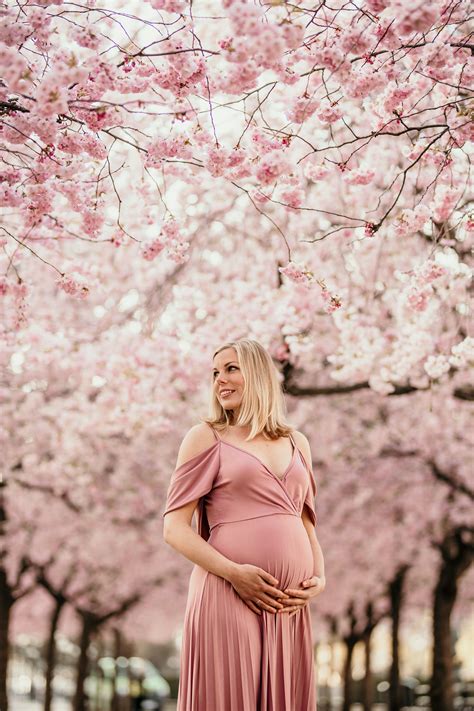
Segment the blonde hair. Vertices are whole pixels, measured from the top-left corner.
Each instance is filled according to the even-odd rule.
[[[244,382],[242,402],[236,419],[231,418],[228,411],[224,409],[216,395],[212,375],[208,417],[200,419],[219,430],[224,429],[230,424],[239,426],[250,425],[250,432],[246,441],[261,433],[268,439],[276,439],[282,436],[288,436],[293,429],[286,420],[286,405],[277,369],[268,351],[256,340],[242,338],[235,341],[228,342],[222,345],[214,352],[213,357],[226,348],[232,348],[236,351]]]

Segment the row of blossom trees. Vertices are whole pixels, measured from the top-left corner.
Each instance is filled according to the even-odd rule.
[[[88,649],[94,636],[118,624],[132,637],[169,638],[182,618],[188,567],[162,545],[160,513],[181,435],[202,410],[213,350],[224,340],[250,334],[268,347],[279,365],[294,423],[311,438],[319,487],[320,536],[328,561],[328,589],[312,608],[320,635],[346,640],[346,703],[350,702],[351,649],[363,639],[367,650],[366,706],[370,705],[370,636],[380,618],[389,615],[393,624],[392,709],[398,708],[398,643],[400,619],[409,620],[421,607],[433,609],[433,709],[453,709],[450,619],[456,601],[457,624],[468,609],[466,574],[473,557],[472,480],[469,465],[474,340],[469,331],[474,221],[471,186],[473,49],[466,1],[437,1],[415,7],[405,0],[330,3],[162,0],[72,4],[60,0],[18,3],[6,0],[0,19],[0,123],[3,142],[0,175],[2,206],[0,268],[2,392],[1,448],[4,453],[0,540],[0,707],[7,709],[6,674],[11,630],[32,629],[49,636],[46,708],[51,698],[55,631],[60,627],[80,642],[75,710],[83,708]]]
[[[370,708],[371,635],[377,624],[388,617],[393,627],[392,708],[400,708],[398,695],[400,622],[405,636],[420,610],[431,609],[433,624],[433,691],[440,693],[436,708],[450,708],[453,674],[452,624],[458,628],[472,609],[472,574],[464,576],[472,560],[472,486],[470,475],[469,411],[460,408],[449,393],[436,398],[432,414],[424,392],[388,397],[363,393],[288,399],[292,421],[311,438],[318,489],[318,534],[325,552],[328,588],[311,607],[318,641],[344,640],[346,646],[345,697],[348,708],[351,700],[351,658],[355,645],[361,641],[367,646],[366,705]],[[76,419],[77,432],[71,438],[70,409],[76,407],[75,398],[59,395],[57,415],[48,422],[51,401],[36,402],[35,417],[24,403],[11,417],[12,467],[5,486],[4,571],[1,600],[11,599],[9,608],[2,604],[2,620],[12,619],[11,635],[25,630],[49,638],[47,678],[51,682],[54,668],[54,639],[58,628],[75,639],[80,648],[75,709],[83,708],[83,689],[89,645],[100,633],[119,626],[131,639],[166,640],[179,628],[183,615],[190,564],[172,554],[162,542],[160,513],[183,426],[171,423],[159,433],[144,424],[133,437],[107,436],[84,414]],[[191,414],[203,409],[201,373],[205,368],[187,355],[182,364],[196,369],[198,383],[187,398],[176,393],[175,421],[192,423]],[[38,446],[38,437],[33,431],[37,422],[47,422],[41,432],[42,454],[27,454],[32,444]],[[58,433],[62,442],[71,439],[67,448],[56,446]]]

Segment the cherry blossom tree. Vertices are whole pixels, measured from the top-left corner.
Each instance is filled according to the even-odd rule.
[[[433,637],[432,706],[440,708],[452,708],[452,636],[450,619],[455,600],[466,616],[471,613],[472,593],[464,599],[457,597],[461,579],[472,563],[474,555],[472,516],[473,496],[469,431],[472,427],[472,411],[459,409],[451,396],[427,409],[424,393],[389,399],[384,405],[366,400],[360,395],[343,395],[339,406],[329,407],[322,395],[318,420],[325,425],[314,434],[314,469],[320,472],[319,506],[329,520],[321,525],[321,544],[326,553],[326,569],[332,571],[332,582],[328,582],[327,596],[318,597],[313,609],[316,627],[322,615],[346,642],[345,694],[347,708],[351,702],[351,656],[356,644],[363,639],[367,649],[373,627],[385,616],[390,615],[392,630],[391,708],[399,708],[398,634],[402,619],[409,620],[413,610],[432,607]],[[370,671],[370,659],[366,658],[366,673]],[[315,417],[307,405],[308,416]]]
[[[238,212],[258,213],[264,224],[282,239],[288,277],[320,288],[323,303],[330,312],[351,299],[320,250],[316,272],[291,260],[296,244],[329,241],[331,258],[341,246],[364,246],[379,263],[382,242],[389,252],[402,239],[410,243],[421,239],[432,249],[453,243],[446,221],[452,218],[462,233],[453,241],[463,256],[474,227],[470,213],[468,140],[473,137],[469,105],[472,65],[465,2],[437,2],[415,12],[409,3],[372,0],[359,7],[344,3],[308,8],[299,3],[207,2],[143,2],[135,16],[133,3],[105,11],[94,2],[72,8],[47,0],[39,4],[6,4],[1,37],[6,68],[2,92],[3,132],[7,148],[3,177],[8,219],[3,227],[6,275],[3,288],[21,316],[32,278],[27,272],[29,260],[49,278],[55,274],[60,288],[82,299],[100,283],[101,263],[97,243],[152,260],[161,254],[179,263],[186,261],[194,225],[193,210],[185,209],[179,194],[186,185],[199,193],[218,190],[221,199],[243,197]],[[414,264],[409,255],[401,284],[393,284],[399,309],[424,313],[440,288],[439,279],[454,280],[442,265],[419,264],[420,244]],[[389,285],[374,279],[374,296],[389,293]],[[325,278],[342,294],[330,293]],[[140,177],[130,185],[129,170]],[[463,291],[462,269],[456,282]]]
[[[390,614],[393,624],[392,686],[396,695],[398,625],[421,606],[434,608],[435,688],[441,678],[447,695],[432,698],[438,709],[451,709],[449,621],[466,603],[465,579],[471,556],[469,442],[474,342],[469,326],[474,224],[471,186],[473,49],[467,2],[437,1],[415,7],[404,0],[330,3],[161,0],[72,4],[60,0],[6,1],[0,19],[2,168],[1,281],[2,418],[0,444],[4,457],[0,544],[0,601],[1,605],[0,706],[7,708],[5,681],[10,620],[20,630],[32,600],[38,605],[37,626],[49,599],[50,641],[59,625],[82,640],[76,705],[79,709],[91,630],[117,624],[129,633],[155,639],[173,632],[181,618],[190,566],[164,550],[157,525],[180,438],[202,409],[213,347],[230,338],[251,334],[268,347],[279,367],[294,422],[311,438],[320,496],[321,537],[328,563],[328,590],[313,607],[315,623],[347,640],[365,639],[370,672],[370,633],[381,618]],[[444,584],[456,572],[460,593]],[[434,559],[439,563],[438,578],[429,570]],[[350,654],[345,675],[350,686]]]

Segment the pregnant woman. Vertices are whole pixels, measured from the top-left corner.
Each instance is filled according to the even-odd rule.
[[[255,340],[241,339],[221,346],[213,356],[210,416],[190,429],[182,441],[164,512],[164,541],[195,564],[191,574],[184,623],[177,711],[316,711],[316,697],[311,620],[308,602],[325,589],[323,556],[315,532],[316,516],[314,506],[316,485],[311,466],[311,451],[306,437],[290,427],[284,419],[285,405],[276,369],[268,352]],[[191,526],[193,512],[197,507],[197,533]]]

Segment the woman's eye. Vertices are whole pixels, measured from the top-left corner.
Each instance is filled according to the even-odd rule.
[[[239,369],[235,366],[230,366],[229,365],[228,370],[235,369]],[[216,370],[213,374],[213,378],[215,378],[218,373],[217,372]]]

